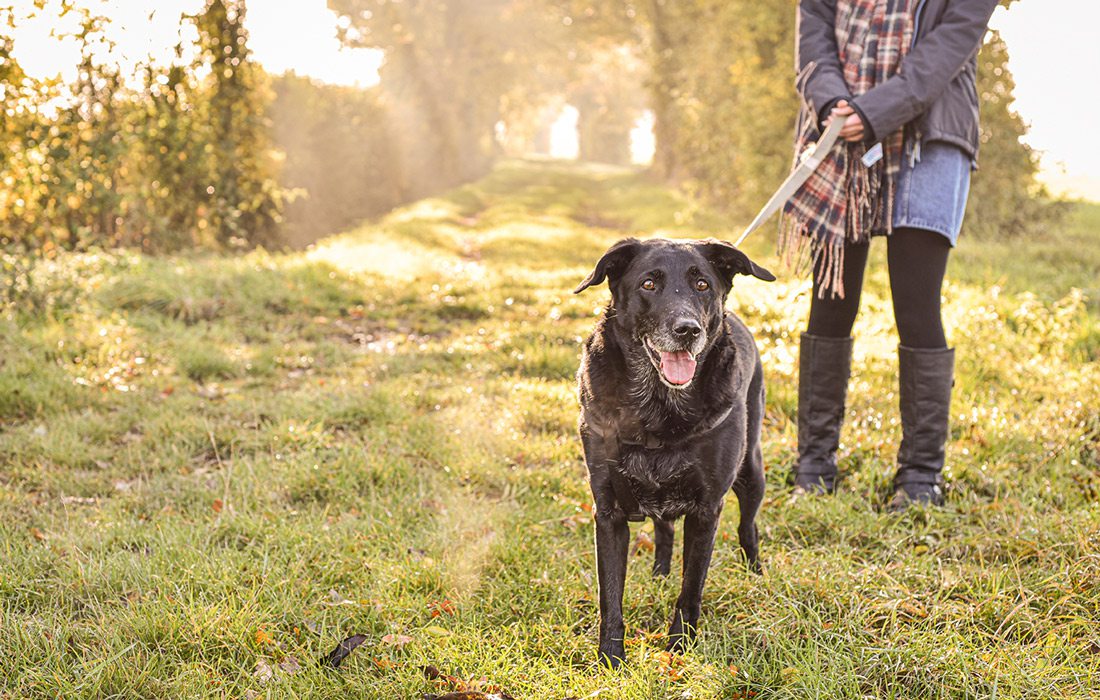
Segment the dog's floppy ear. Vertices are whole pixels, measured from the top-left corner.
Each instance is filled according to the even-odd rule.
[[[622,273],[641,247],[641,242],[634,238],[627,238],[619,241],[613,245],[605,252],[592,271],[580,285],[574,290],[574,294],[579,293],[592,286],[600,284],[606,279],[612,279]]]
[[[733,277],[738,274],[749,275],[765,281],[774,281],[776,278],[771,272],[755,263],[746,255],[731,244],[727,242],[714,239],[708,239],[697,243],[704,256],[724,278],[728,284],[732,284]]]

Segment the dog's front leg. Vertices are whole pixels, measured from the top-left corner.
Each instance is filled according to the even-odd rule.
[[[701,609],[703,589],[713,550],[722,506],[720,502],[715,508],[688,514],[685,519],[684,532],[684,556],[682,585],[670,627],[668,651],[682,652],[687,643],[694,640]]]
[[[629,528],[625,515],[617,508],[606,510],[597,507],[595,520],[597,569],[598,577],[600,616],[599,643],[599,659],[612,668],[617,668],[625,658],[624,641],[625,630],[622,612],[622,602],[627,565],[629,541]]]

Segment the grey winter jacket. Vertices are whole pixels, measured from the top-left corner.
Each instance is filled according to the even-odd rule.
[[[923,141],[942,141],[957,145],[975,159],[979,144],[979,103],[976,88],[977,53],[998,0],[918,0],[913,44],[896,75],[853,99],[844,80],[835,35],[835,13],[837,0],[800,0],[797,65],[804,72],[811,63],[817,64],[802,82],[803,95],[822,121],[839,99],[848,99],[863,120],[869,142],[876,141],[915,121]]]

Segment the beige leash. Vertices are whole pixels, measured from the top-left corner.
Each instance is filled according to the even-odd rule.
[[[814,146],[803,154],[798,166],[788,177],[764,206],[734,244],[737,248],[751,233],[757,229],[789,200],[821,164],[838,140],[844,124],[844,119],[833,119],[828,128]]]

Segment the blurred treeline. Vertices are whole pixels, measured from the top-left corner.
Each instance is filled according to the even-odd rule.
[[[384,50],[381,84],[370,90],[325,86],[295,75],[269,77],[252,59],[244,26],[245,0],[208,0],[183,22],[194,27],[192,46],[177,46],[176,62],[141,66],[139,81],[127,80],[104,53],[106,20],[67,0],[65,12],[81,13],[82,60],[76,84],[31,80],[12,58],[14,10],[0,7],[0,94],[5,102],[0,124],[0,237],[5,247],[35,251],[121,245],[151,250],[302,245],[400,203],[480,177],[501,157],[547,151],[550,125],[567,102],[579,111],[580,158],[622,164],[630,161],[630,131],[647,109],[655,120],[656,152],[652,173],[739,217],[752,212],[784,176],[791,162],[791,140],[798,101],[792,85],[796,0],[329,0],[345,44]],[[1050,211],[1035,184],[1036,158],[1021,140],[1026,127],[1011,108],[1013,86],[1004,43],[994,34],[982,52],[980,76],[985,140],[971,207],[970,227],[1007,234],[1023,232]]]

